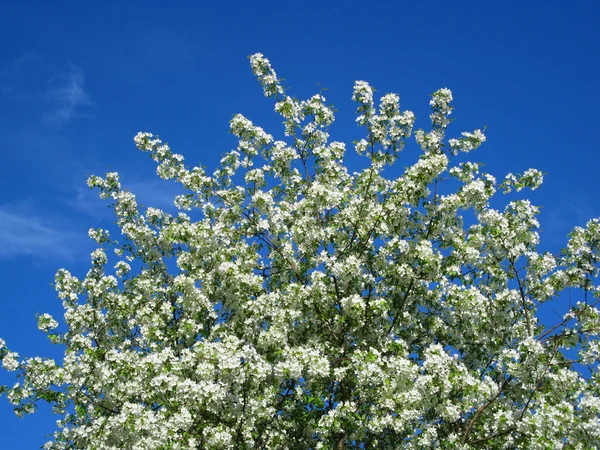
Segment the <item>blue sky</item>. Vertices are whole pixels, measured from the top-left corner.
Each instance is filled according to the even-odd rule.
[[[331,138],[349,142],[361,136],[353,121],[352,87],[354,80],[368,80],[380,93],[399,92],[402,107],[417,114],[417,127],[428,127],[428,95],[443,86],[452,89],[456,101],[451,135],[487,126],[488,142],[469,158],[487,164],[486,169],[498,178],[533,167],[548,172],[543,189],[526,195],[542,207],[542,249],[558,250],[570,229],[600,215],[598,125],[600,121],[598,72],[600,6],[595,1],[466,2],[357,2],[353,1],[181,2],[170,8],[153,1],[88,3],[82,2],[3,1],[0,16],[0,130],[3,162],[0,166],[0,334],[21,356],[60,356],[36,327],[35,313],[51,312],[60,318],[63,310],[51,285],[55,271],[62,266],[83,277],[93,247],[86,234],[90,227],[111,226],[111,211],[85,185],[86,176],[118,170],[124,183],[147,205],[167,208],[176,188],[154,176],[155,164],[133,146],[133,137],[139,130],[159,134],[191,163],[214,168],[221,155],[236,145],[227,125],[234,113],[242,113],[277,137],[282,137],[281,122],[250,72],[247,56],[258,51],[268,57],[292,94],[302,99],[327,87],[326,98],[340,109]],[[42,407],[43,413],[18,420],[5,400],[0,403],[0,425],[4,448],[38,448],[53,429],[55,419]],[[415,160],[417,153],[408,149],[400,167]],[[13,384],[13,380],[0,370],[0,384]]]

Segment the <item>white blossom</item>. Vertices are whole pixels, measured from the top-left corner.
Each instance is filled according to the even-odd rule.
[[[2,364],[5,369],[9,371],[15,371],[19,366],[18,357],[18,353],[8,351],[4,356],[2,360]]]
[[[116,225],[109,230],[94,228],[87,234],[96,243],[89,270],[77,276],[63,268],[55,274],[55,288],[65,311],[60,323],[47,313],[38,316],[38,326],[64,355],[57,360],[37,357],[23,359],[0,338],[0,356],[4,370],[16,372],[17,384],[0,387],[18,415],[34,413],[36,402],[46,401],[60,417],[53,437],[43,448],[152,449],[421,448],[600,448],[600,409],[598,382],[600,318],[598,281],[600,254],[600,219],[573,230],[563,251],[554,255],[540,250],[539,208],[526,199],[503,199],[502,193],[540,187],[544,175],[536,169],[508,175],[500,184],[476,162],[456,162],[455,154],[473,151],[487,140],[482,130],[462,132],[449,139],[453,94],[445,87],[431,97],[431,127],[413,132],[423,154],[393,178],[383,169],[396,163],[416,120],[412,111],[401,111],[399,94],[387,93],[376,102],[374,88],[365,81],[356,81],[352,94],[361,131],[354,144],[366,167],[351,174],[343,161],[348,143],[329,140],[335,110],[320,93],[303,100],[287,95],[280,79],[262,53],[250,57],[251,68],[284,124],[279,140],[243,115],[235,114],[228,125],[238,144],[224,153],[213,172],[201,166],[192,167],[157,136],[142,131],[134,137],[135,146],[156,162],[158,176],[180,183],[185,191],[176,197],[177,214],[139,206],[135,194],[126,190],[117,173],[89,177],[88,185],[113,207]],[[566,294],[574,300],[551,324],[541,320],[539,307]]]

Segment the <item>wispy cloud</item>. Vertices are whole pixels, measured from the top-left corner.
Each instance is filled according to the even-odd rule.
[[[85,79],[84,70],[72,63],[59,63],[52,61],[37,53],[30,51],[10,62],[0,66],[0,97],[14,101],[18,104],[26,103],[30,111],[45,111],[41,116],[45,122],[57,124],[65,124],[77,118],[91,118],[90,109],[94,104],[91,95],[85,90]]]
[[[94,106],[90,96],[85,89],[85,79],[83,70],[70,63],[66,65],[65,73],[54,77],[48,82],[49,86],[46,95],[48,99],[55,103],[55,109],[49,113],[45,114],[44,119],[49,122],[55,122],[66,123],[76,118],[91,117],[89,113],[81,111],[87,107]]]
[[[12,203],[0,205],[0,259],[10,259],[25,256],[34,256],[46,259],[73,259],[73,249],[79,248],[85,236],[65,228],[55,218],[47,217],[35,211],[31,202],[25,200],[24,202]]]

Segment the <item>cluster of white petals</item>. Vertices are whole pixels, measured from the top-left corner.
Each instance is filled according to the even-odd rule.
[[[17,384],[0,387],[19,415],[35,412],[38,401],[46,401],[61,418],[46,449],[417,449],[600,448],[599,301],[600,220],[595,219],[572,231],[564,251],[555,255],[539,251],[539,209],[526,199],[498,196],[540,186],[544,175],[535,169],[509,175],[499,184],[476,163],[455,161],[455,155],[477,149],[487,139],[480,129],[446,140],[453,93],[445,87],[431,95],[431,129],[413,132],[423,155],[394,179],[384,176],[384,169],[396,161],[414,129],[415,114],[401,110],[398,94],[382,95],[377,108],[372,86],[357,80],[351,98],[358,104],[356,122],[365,132],[354,144],[358,154],[368,157],[366,168],[351,174],[343,163],[347,144],[328,140],[335,110],[320,93],[304,101],[289,97],[267,59],[258,53],[250,57],[251,68],[284,122],[280,141],[239,113],[230,122],[230,132],[239,140],[236,148],[226,153],[212,175],[202,167],[191,167],[155,134],[139,132],[134,143],[157,163],[157,175],[180,183],[186,192],[175,199],[177,214],[139,205],[134,194],[123,188],[117,173],[89,177],[88,185],[112,205],[117,218],[115,230],[91,229],[88,236],[96,243],[88,273],[79,277],[62,268],[55,276],[55,286],[65,311],[62,321],[42,313],[37,326],[65,351],[61,361],[37,357],[22,360],[0,339],[2,367],[17,374]],[[544,304],[567,311],[553,323],[542,322],[537,309]],[[564,291],[573,302],[565,305]]]

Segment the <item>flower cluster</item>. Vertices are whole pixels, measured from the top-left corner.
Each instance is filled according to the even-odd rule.
[[[113,205],[118,230],[90,229],[89,236],[96,244],[88,272],[80,278],[61,268],[54,283],[66,313],[60,321],[45,313],[38,317],[38,327],[65,350],[61,361],[36,357],[23,360],[0,339],[1,367],[19,376],[16,385],[0,387],[19,415],[35,412],[37,402],[46,401],[61,418],[46,449],[247,449],[442,448],[463,450],[481,448],[600,448],[599,358],[600,312],[599,305],[600,219],[573,230],[564,251],[556,255],[539,252],[539,208],[524,199],[502,201],[501,194],[541,186],[542,173],[532,168],[521,175],[508,174],[500,185],[476,163],[454,161],[456,153],[472,151],[486,141],[483,131],[463,132],[460,138],[446,140],[452,91],[442,88],[431,96],[431,128],[413,133],[423,155],[395,179],[384,176],[384,167],[395,162],[413,130],[415,116],[409,111],[401,112],[398,94],[384,94],[376,107],[375,90],[363,80],[355,83],[352,99],[358,104],[356,121],[364,133],[354,147],[368,158],[366,168],[351,174],[343,163],[347,144],[328,139],[335,112],[320,93],[302,101],[289,96],[264,55],[250,56],[251,68],[283,121],[283,138],[277,140],[246,117],[235,114],[229,126],[239,145],[225,155],[212,175],[201,167],[191,167],[164,142],[150,133],[138,133],[134,144],[156,161],[158,176],[181,183],[186,193],[176,198],[177,214],[139,206],[134,194],[124,189],[116,173],[90,177],[87,184]],[[576,299],[566,314],[551,325],[540,320],[539,305],[560,300],[565,289]],[[590,375],[580,374],[581,363],[587,365]],[[463,219],[464,210],[472,211],[471,220]]]

